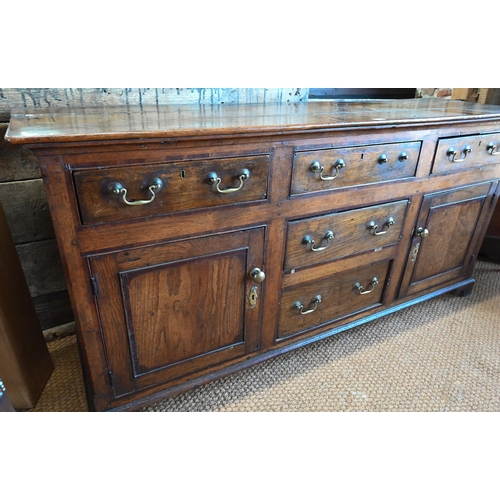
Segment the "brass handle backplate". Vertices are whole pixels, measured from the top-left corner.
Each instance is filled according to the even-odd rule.
[[[371,293],[379,282],[377,277],[373,277],[373,278],[370,284],[371,288],[367,290],[364,289],[359,282],[355,283],[354,286],[358,293],[362,295]]]
[[[311,172],[315,173],[319,173],[320,179],[324,181],[334,180],[338,176],[340,169],[345,168],[345,163],[343,159],[338,159],[333,166],[335,170],[334,175],[330,176],[323,176],[324,167],[317,161],[313,162],[310,167]]]
[[[456,152],[455,151],[453,147],[450,147],[446,153],[450,161],[455,163],[459,162],[463,162],[466,158],[468,154],[472,151],[470,146],[466,145],[463,150],[462,153],[462,157],[458,159],[456,157],[458,153]]]
[[[249,298],[249,304],[251,309],[255,308],[257,304],[258,294],[258,288],[257,286],[253,286],[250,291]]]
[[[242,169],[238,175],[239,180],[240,182],[239,186],[222,189],[220,189],[220,185],[222,181],[220,177],[214,172],[209,173],[206,178],[206,182],[211,185],[215,185],[217,192],[224,194],[231,193],[238,191],[243,187],[244,181],[250,177],[250,171],[247,169]]]
[[[155,178],[152,182],[148,187],[148,190],[151,192],[152,196],[150,199],[142,200],[130,201],[126,199],[127,189],[123,185],[118,182],[113,182],[109,184],[107,189],[108,193],[112,196],[117,197],[121,196],[124,203],[131,206],[148,204],[154,201],[156,193],[162,189],[164,185],[161,179]]]
[[[327,231],[322,241],[326,241],[326,245],[319,247],[314,248],[315,241],[308,235],[304,236],[303,241],[302,239],[302,244],[306,245],[311,251],[316,252],[325,250],[328,246],[330,241],[334,238],[334,233],[331,231]]]
[[[494,155],[499,155],[500,153],[500,151],[498,151],[498,145],[494,145],[492,142],[488,143],[488,144],[486,148],[489,154]]]
[[[312,308],[305,311],[302,309],[304,308],[303,304],[299,301],[295,302],[294,305],[299,311],[301,315],[305,315],[309,314],[313,312],[317,309],[318,304],[321,303],[322,299],[321,295],[317,295],[313,300],[311,303]]]
[[[394,219],[391,217],[385,222],[384,226],[387,226],[388,229],[384,231],[377,231],[378,227],[378,225],[373,221],[369,222],[368,229],[373,230],[372,234],[377,236],[386,234],[388,231],[390,226],[394,225],[395,223]]]

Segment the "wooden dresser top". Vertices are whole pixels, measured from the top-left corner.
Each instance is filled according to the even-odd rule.
[[[500,106],[483,105],[467,102],[438,99],[407,99],[409,100],[313,101],[301,103],[197,105],[122,106],[86,108],[50,108],[29,110],[14,109],[5,139],[13,143],[26,144],[141,139],[191,137],[218,137],[278,134],[305,131],[333,130],[343,128],[366,127],[374,128],[403,125],[416,125],[455,122],[469,122],[500,119]]]

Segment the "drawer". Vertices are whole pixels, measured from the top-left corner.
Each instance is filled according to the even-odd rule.
[[[270,159],[269,155],[177,162],[154,165],[136,165],[124,167],[112,167],[75,171],[74,180],[83,224],[127,219],[174,212],[266,199],[267,195],[269,163]]]
[[[291,194],[296,195],[310,192],[321,191],[406,178],[415,176],[421,144],[420,142],[411,142],[409,143],[382,144],[320,150],[294,153],[294,169],[293,170]]]
[[[384,290],[389,271],[390,261],[383,261],[348,271],[330,275],[322,279],[304,283],[283,290],[280,302],[278,334],[279,339],[350,315],[382,304]]]
[[[403,223],[409,200],[404,200],[396,202],[338,213],[326,215],[289,223],[286,247],[285,270],[293,269],[331,260],[397,243],[401,236]]]
[[[488,165],[500,163],[500,133],[448,138],[439,140],[433,165],[432,174],[443,174],[452,173],[458,170],[483,167]]]

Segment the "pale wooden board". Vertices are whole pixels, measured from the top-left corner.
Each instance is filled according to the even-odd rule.
[[[10,230],[15,244],[25,243],[54,238],[54,231],[42,179],[0,183],[0,202],[3,207]]]
[[[43,108],[66,107],[95,106],[127,105],[189,104],[252,103],[279,102],[295,102],[307,100],[308,96],[308,88],[0,88],[0,121],[8,121],[12,108]]]
[[[70,319],[68,322],[54,326],[48,326],[47,328],[43,328],[43,334],[46,342],[50,342],[56,340],[72,335],[76,334],[76,325],[73,319]]]
[[[462,100],[467,100],[468,98],[471,94],[473,90],[474,89],[466,88],[454,88],[453,87],[451,99]]]

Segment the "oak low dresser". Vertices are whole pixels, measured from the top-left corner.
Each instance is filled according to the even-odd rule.
[[[435,99],[415,99],[388,101],[326,101],[288,104],[152,106],[64,109],[13,110],[6,140],[24,145],[38,157],[73,306],[90,410],[134,410],[381,316],[449,291],[461,295],[471,293],[473,267],[500,190],[500,107]]]

